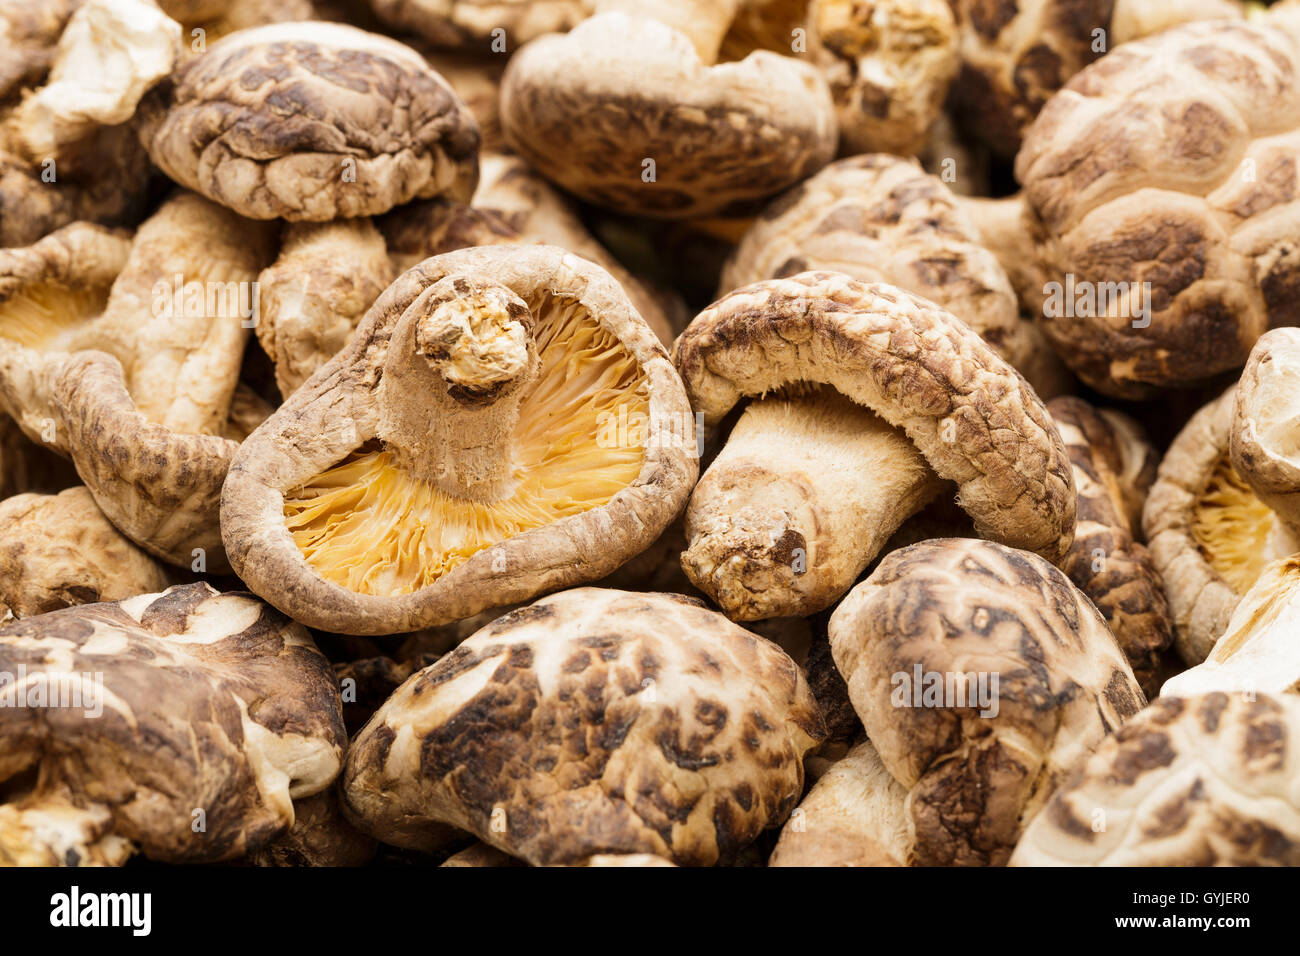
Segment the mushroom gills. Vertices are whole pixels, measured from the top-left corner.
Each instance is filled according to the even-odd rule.
[[[740,416],[724,448],[694,491],[687,513],[688,550],[682,556],[683,569],[694,584],[711,595],[733,620],[755,620],[777,616],[803,616],[821,610],[847,591],[897,528],[936,496],[945,485],[904,433],[831,388],[804,386],[752,402]]]
[[[483,549],[528,531],[606,504],[638,477],[644,458],[644,424],[649,422],[649,388],[644,372],[616,336],[604,328],[576,301],[547,294],[527,304],[535,320],[536,374],[521,392],[518,417],[510,433],[509,483],[502,494],[473,497],[450,492],[427,475],[416,474],[389,445],[372,441],[285,497],[284,512],[287,527],[310,566],[325,579],[356,593],[386,596],[407,594],[428,586]]]
[[[1274,512],[1258,499],[1233,468],[1229,455],[1225,452],[1216,465],[1204,489],[1195,502],[1192,533],[1207,563],[1239,594],[1246,594],[1274,556],[1276,537],[1281,529]]]
[[[70,347],[77,333],[88,321],[101,314],[106,306],[110,291],[108,286],[87,286],[75,287],[43,282],[24,290],[0,305],[0,336],[24,347],[40,350],[62,350]]]

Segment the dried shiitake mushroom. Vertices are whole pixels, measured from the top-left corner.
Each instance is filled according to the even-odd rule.
[[[1046,348],[1030,322],[1020,321],[1015,295],[997,258],[979,243],[977,232],[946,185],[911,161],[881,153],[838,160],[774,201],[746,233],[723,271],[719,294],[768,278],[782,278],[810,270],[834,270],[866,282],[885,282],[932,301],[964,321],[984,338],[996,353],[1025,374],[1043,394]]]
[[[787,823],[767,864],[774,867],[841,866],[903,866],[911,840],[905,808],[907,791],[888,771],[870,741],[862,741],[835,763],[814,784]]]
[[[463,49],[485,55],[511,53],[519,46],[543,34],[566,31],[590,15],[597,0],[369,0],[370,6],[379,17],[393,27],[416,34],[438,47]]]
[[[542,37],[513,55],[503,81],[500,106],[502,127],[511,146],[543,175],[575,195],[615,211],[669,219],[694,218],[746,207],[807,177],[834,157],[837,136],[835,111],[826,82],[811,64],[765,51],[755,52],[741,62],[714,65],[718,47],[736,0],[629,0],[611,4],[634,12],[600,13],[565,34]]]
[[[85,862],[120,863],[135,850],[154,860],[174,863],[231,860],[265,844],[294,823],[294,800],[322,792],[339,772],[346,743],[337,690],[329,665],[302,628],[247,594],[221,594],[203,583],[119,601],[64,609],[0,627],[0,670],[10,679],[0,686],[0,739],[1,743],[0,861],[28,865],[78,865]]]
[[[255,335],[275,367],[276,384],[282,396],[289,396],[318,369],[342,349],[369,308],[395,277],[383,238],[368,218],[318,223],[290,223],[283,232],[279,258],[258,276],[259,312]]]
[[[1133,669],[1136,678],[1150,697],[1158,689],[1154,681],[1161,654],[1173,639],[1173,628],[1163,582],[1146,547],[1138,539],[1141,511],[1156,473],[1158,456],[1134,422],[1118,413],[1096,409],[1076,396],[1060,396],[1047,405],[1071,458],[1078,504],[1074,543],[1058,567],[1087,595],[1102,614]]]
[[[836,665],[845,678],[851,700],[883,765],[907,794],[897,812],[906,822],[906,840],[898,841],[897,817],[878,809],[872,815],[893,825],[878,836],[886,851],[910,865],[997,865],[1005,863],[1026,824],[1037,814],[1065,773],[1146,703],[1127,662],[1094,606],[1061,572],[1040,557],[991,542],[963,539],[939,539],[892,552],[840,605],[830,618],[829,635]],[[863,783],[876,789],[871,799],[884,802],[887,784],[878,773]]]
[[[1166,451],[1143,511],[1143,528],[1148,547],[1164,583],[1175,630],[1175,647],[1189,666],[1202,662],[1226,627],[1235,608],[1269,563],[1300,550],[1300,543],[1268,506],[1259,500],[1235,470],[1229,451],[1234,414],[1233,388],[1194,414]]]
[[[823,735],[821,716],[799,668],[778,648],[684,596],[581,588],[545,598],[495,621],[399,688],[352,744],[341,784],[345,809],[363,830],[393,845],[434,850],[448,840],[448,824],[533,865],[583,863],[596,855],[652,854],[686,866],[727,862],[769,827],[779,825],[796,805],[803,786],[802,757]]]
[[[379,214],[412,199],[441,195],[467,201],[476,184],[479,135],[473,116],[448,85],[413,49],[391,39],[337,23],[313,22],[264,25],[229,35],[186,63],[145,98],[140,107],[140,137],[154,162],[174,180],[249,218],[319,221]]]
[[[808,47],[814,61],[825,73],[836,105],[840,134],[840,153],[851,155],[876,151],[915,156],[924,146],[929,129],[941,113],[949,85],[960,67],[957,33],[948,0],[813,0],[808,6]]]
[[[185,52],[196,55],[206,54],[209,45],[230,34],[245,29],[280,22],[336,18],[316,15],[316,7],[312,0],[157,0],[167,14],[182,23]]]
[[[294,820],[290,829],[261,848],[251,851],[247,861],[254,865],[272,867],[328,867],[363,866],[375,857],[377,843],[351,826],[344,817],[336,790],[331,788],[293,802]]]
[[[486,246],[433,257],[402,275],[375,303],[346,348],[303,385],[241,446],[224,487],[221,524],[231,563],[249,587],[308,626],[351,634],[390,634],[450,622],[493,607],[603,576],[649,545],[679,513],[698,472],[693,421],[680,380],[655,336],[605,270],[553,246]]]
[[[1187,698],[1162,696],[1113,734],[1067,779],[1028,828],[1011,859],[1013,865],[1135,866],[1300,865],[1300,799],[1295,786],[1300,739],[1300,702],[1292,694],[1246,698],[1239,694],[1210,693]]]
[[[60,36],[81,0],[44,0],[36,4],[24,0],[0,0],[0,50],[4,50],[4,56],[0,58],[0,108],[23,89],[35,87],[44,78],[53,62]]]
[[[1235,390],[1234,419],[1230,434],[1230,445],[1233,467],[1258,498],[1271,508],[1295,534],[1300,534],[1300,373],[1300,329],[1280,328],[1266,333],[1257,341]]]
[[[34,441],[46,441],[72,460],[99,507],[118,529],[150,553],[176,564],[192,566],[198,549],[208,570],[225,569],[217,518],[220,488],[237,442],[227,436],[243,351],[256,317],[252,289],[259,270],[270,260],[271,232],[266,225],[245,220],[193,194],[179,192],[140,227],[124,260],[122,238],[81,223],[58,231],[30,248],[0,252],[0,401]]]
[[[1045,301],[1042,324],[1051,343],[1083,381],[1108,394],[1141,399],[1159,388],[1192,386],[1243,364],[1256,339],[1271,326],[1300,323],[1300,253],[1294,241],[1300,201],[1295,195],[1295,156],[1300,144],[1300,36],[1263,24],[1218,22],[1186,25],[1119,47],[1079,74],[1051,100],[1028,133],[1016,163],[1048,278],[1059,285],[1058,302]]]
[[[709,425],[719,423],[743,397],[754,397],[692,495],[686,516],[689,545],[681,560],[691,581],[737,620],[808,614],[828,606],[848,589],[899,525],[943,489],[943,479],[957,482],[958,499],[981,535],[1059,560],[1070,548],[1075,515],[1075,495],[1067,453],[1042,402],[1024,380],[964,323],[934,304],[886,284],[865,284],[838,273],[816,272],[758,283],[735,291],[701,313],[676,343],[673,355],[695,409]]]
[[[432,68],[446,80],[472,113],[480,129],[481,149],[485,152],[498,152],[507,148],[500,122],[500,86],[508,58],[504,56],[488,57],[451,53],[433,53],[421,51]]]
[[[53,495],[26,493],[0,501],[0,599],[19,619],[71,606],[115,600],[163,590],[170,584],[165,568],[126,539],[107,520],[86,488],[78,486]]]
[[[1192,696],[1213,691],[1240,692],[1249,695],[1259,692],[1273,693],[1300,692],[1300,640],[1296,639],[1300,615],[1300,556],[1292,555],[1269,565],[1237,605],[1225,629],[1204,661],[1166,681],[1161,690],[1162,695]]]

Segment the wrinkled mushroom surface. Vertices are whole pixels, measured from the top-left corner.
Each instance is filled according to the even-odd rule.
[[[779,825],[795,806],[803,785],[802,756],[824,733],[815,702],[797,666],[779,649],[684,596],[578,589],[546,598],[496,620],[397,691],[353,743],[342,782],[345,805],[361,827],[387,842],[415,848],[439,841],[447,823],[473,833],[488,844],[536,865],[581,862],[597,854],[652,854],[684,865],[709,865],[731,858],[768,827]]]
[[[1300,417],[1297,406],[1300,396],[1300,329],[1280,328],[1268,332],[1257,341],[1235,390],[1233,422],[1230,434],[1230,447],[1233,467],[1258,498],[1275,512],[1294,534],[1300,533]]]

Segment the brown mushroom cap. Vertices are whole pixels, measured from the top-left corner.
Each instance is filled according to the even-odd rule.
[[[309,797],[294,801],[294,821],[290,829],[263,847],[250,853],[249,860],[253,865],[272,867],[352,867],[365,865],[374,858],[377,848],[376,842],[353,828],[344,817],[336,788],[329,788]]]
[[[513,52],[517,47],[541,35],[569,30],[591,14],[594,0],[369,0],[370,6],[379,17],[392,26],[413,32],[439,47],[472,50],[480,54]],[[499,51],[491,44],[500,36],[506,47]]]
[[[1062,573],[1039,557],[991,542],[966,539],[941,539],[894,551],[836,608],[829,625],[832,651],[868,735],[889,773],[909,791],[906,805],[912,836],[908,864],[996,865],[1006,861],[1025,824],[1038,812],[1060,777],[1146,702],[1128,664],[1095,608]]]
[[[575,195],[613,210],[661,218],[692,218],[739,208],[770,195],[808,176],[833,158],[836,142],[834,108],[824,80],[811,65],[760,50],[741,62],[707,66],[685,34],[657,20],[609,12],[589,19],[567,34],[546,36],[529,44],[512,57],[501,88],[501,121],[508,141],[537,171]]]
[[[328,664],[303,629],[246,594],[220,594],[202,583],[110,603],[67,608],[0,628],[0,669],[9,679],[0,691],[10,705],[0,709],[0,780],[9,785],[0,812],[0,859],[58,849],[58,863],[76,865],[84,847],[59,845],[60,833],[39,825],[45,807],[59,808],[75,822],[97,822],[93,830],[132,842],[147,858],[167,862],[209,862],[234,858],[269,841],[294,822],[293,799],[318,793],[330,784],[340,769],[345,741],[337,688]]]
[[[774,201],[745,234],[723,272],[719,294],[768,278],[782,278],[810,270],[834,270],[865,282],[885,282],[937,303],[973,328],[1003,358],[1017,368],[1028,367],[1036,345],[1029,323],[1020,321],[1015,295],[997,258],[980,244],[975,227],[941,180],[924,172],[914,160],[874,153],[836,161]]]
[[[710,865],[728,859],[789,814],[803,787],[802,755],[823,735],[821,716],[799,669],[780,649],[681,595],[634,593],[583,588],[554,595],[500,618],[402,686],[357,738],[349,754],[343,782],[344,805],[364,830],[399,846],[422,847],[430,830],[450,823],[534,865],[583,862],[595,854],[653,854],[683,865]]]
[[[1260,696],[1249,700],[1238,694],[1213,693],[1187,698],[1162,696],[1113,734],[1071,775],[1030,825],[1012,857],[1012,865],[1137,866],[1300,865],[1300,799],[1295,786],[1300,738],[1300,702],[1292,695]]]
[[[367,311],[396,276],[381,234],[367,218],[326,223],[292,223],[284,231],[278,259],[258,276],[259,311],[256,332],[259,342],[275,366],[276,385],[285,398],[342,349]]]
[[[1152,697],[1157,689],[1154,681],[1160,655],[1173,640],[1173,628],[1163,582],[1146,547],[1136,539],[1140,529],[1135,519],[1155,474],[1156,453],[1134,425],[1116,427],[1120,416],[1099,411],[1080,398],[1062,395],[1047,404],[1071,458],[1079,502],[1073,546],[1058,566],[1101,612],[1146,693]],[[1144,480],[1147,487],[1133,487],[1130,476]]]
[[[118,532],[97,507],[88,489],[78,486],[54,495],[20,494],[0,502],[0,599],[19,619],[75,605],[118,600],[139,594],[159,592],[170,584],[165,569]]]
[[[313,22],[258,27],[231,34],[179,68],[170,81],[152,91],[141,105],[141,138],[154,162],[176,181],[250,218],[316,221],[378,214],[412,199],[445,195],[466,201],[474,189],[479,136],[473,116],[442,78],[413,50],[391,39],[340,24]]]
[[[1229,436],[1233,467],[1260,500],[1269,506],[1296,534],[1300,534],[1300,420],[1297,416],[1296,403],[1300,396],[1300,329],[1280,328],[1268,332],[1257,341],[1235,390],[1233,425]]]
[[[1204,660],[1226,627],[1234,609],[1270,561],[1300,550],[1300,544],[1270,508],[1257,498],[1234,469],[1229,451],[1234,414],[1234,389],[1230,389],[1193,415],[1166,451],[1143,512],[1143,528],[1148,547],[1164,583],[1175,630],[1175,645],[1184,662],[1193,666]]]
[[[665,351],[608,274],[592,264],[549,246],[492,246],[459,251],[427,260],[402,275],[377,301],[346,348],[306,383],[241,446],[223,491],[222,530],[232,563],[248,585],[297,619],[326,630],[360,634],[391,634],[453,621],[487,609],[604,575],[650,544],[679,512],[698,471],[689,405]]]
[[[1002,360],[968,326],[931,302],[884,284],[859,282],[837,273],[814,272],[752,285],[727,295],[697,317],[675,345],[674,358],[694,407],[710,425],[719,422],[743,396],[763,396],[795,383],[826,384],[904,432],[940,477],[957,482],[960,501],[981,535],[1058,560],[1069,548],[1076,509],[1067,454],[1044,406],[1020,376]]]
[[[1042,325],[1054,347],[1085,382],[1109,394],[1142,398],[1158,388],[1189,386],[1243,364],[1255,340],[1269,327],[1300,322],[1296,294],[1300,263],[1293,241],[1300,202],[1294,195],[1295,154],[1300,142],[1300,38],[1266,25],[1220,22],[1187,25],[1119,47],[1076,76],[1048,105],[1029,132],[1015,168],[1044,239],[1040,247],[1049,279],[1077,290],[1070,308],[1051,308]],[[1110,299],[1106,314],[1086,297],[1104,294]]]

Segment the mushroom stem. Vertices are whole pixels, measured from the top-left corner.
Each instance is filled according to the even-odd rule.
[[[865,408],[828,389],[797,397],[773,397],[751,403],[737,422],[724,449],[700,481],[691,498],[686,517],[689,546],[681,561],[688,578],[735,620],[756,620],[782,616],[805,616],[827,607],[848,589],[898,527],[939,493],[944,484],[905,435]]]
[[[537,374],[538,360],[532,333],[533,319],[527,304],[509,289],[498,284],[451,275],[432,286],[416,300],[396,328],[385,365],[381,387],[379,437],[401,466],[451,495],[475,501],[494,501],[506,496],[513,481],[512,444],[522,394]]]
[[[716,62],[723,41],[739,9],[739,0],[598,0],[597,13],[619,12],[658,20],[689,38],[704,64],[711,65]]]

